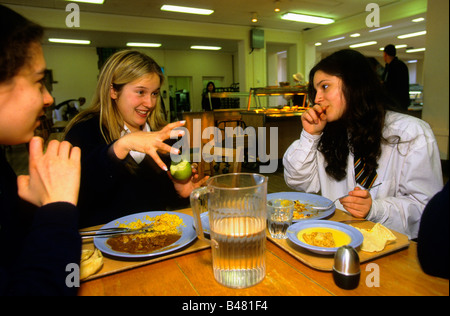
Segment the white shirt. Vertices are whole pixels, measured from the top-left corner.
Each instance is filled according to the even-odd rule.
[[[426,122],[411,116],[394,112],[388,111],[386,115],[383,137],[389,140],[396,136],[400,137],[400,143],[394,140],[390,143],[382,142],[381,148],[382,152],[378,161],[377,178],[374,184],[383,183],[370,191],[373,201],[371,209],[366,219],[380,223],[391,229],[407,235],[410,239],[417,238],[421,216],[425,206],[431,198],[443,188],[443,182],[439,151],[435,137],[430,127]],[[347,177],[339,182],[327,175],[325,169],[326,163],[323,155],[317,149],[321,135],[312,135],[302,130],[300,137],[287,150],[283,159],[285,180],[288,186],[296,190],[312,193],[319,193],[328,199],[333,200],[352,191],[357,184],[355,180],[353,153],[349,155],[347,163]],[[343,205],[337,202],[336,207],[344,211]]]
[[[129,152],[131,156],[134,159],[138,165],[139,164],[144,160],[146,154],[144,153],[139,152],[135,151],[131,151]],[[121,133],[121,137],[127,134],[131,133],[131,132],[128,127],[124,124],[124,129]],[[150,127],[147,122],[142,130],[142,131],[146,132],[150,132],[151,131]]]

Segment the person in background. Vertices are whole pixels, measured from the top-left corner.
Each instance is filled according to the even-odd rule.
[[[365,57],[355,50],[342,50],[332,54],[321,61],[311,70],[308,91],[310,100],[314,106],[306,111],[301,118],[303,129],[299,139],[288,148],[283,158],[285,182],[292,188],[299,191],[318,193],[331,200],[350,194],[336,203],[336,207],[345,210],[356,217],[380,223],[389,228],[407,235],[410,239],[417,238],[422,213],[426,204],[443,186],[442,174],[439,151],[436,140],[428,123],[414,117],[389,110],[390,100],[385,94],[379,80]],[[368,188],[381,183],[369,193]]]
[[[404,62],[403,62],[396,57],[396,49],[394,45],[390,44],[384,48],[383,57],[386,64],[382,77],[383,84],[388,94],[397,104],[398,110],[401,112],[406,112],[410,104],[409,87],[409,72],[407,67]]]
[[[218,98],[210,97],[209,93],[214,93],[216,88],[214,82],[210,81],[206,86],[206,90],[203,94],[202,99],[202,109],[205,111],[209,111],[217,109],[220,109],[220,99]]]
[[[443,189],[432,198],[427,205],[422,215],[419,231],[417,249],[419,261],[424,272],[431,275],[443,278],[449,279],[450,260],[449,229],[449,200],[450,196],[449,185],[448,181]]]
[[[157,211],[188,206],[191,191],[202,184],[207,178],[199,179],[196,173],[187,181],[182,182],[171,179],[168,170],[170,159],[169,153],[178,154],[179,150],[170,146],[166,141],[170,138],[172,129],[185,125],[183,121],[166,124],[160,102],[160,88],[164,78],[160,67],[152,58],[140,52],[131,50],[124,50],[116,53],[109,58],[101,70],[95,96],[91,107],[77,115],[68,125],[65,132],[65,139],[82,149],[81,165],[82,169],[79,203],[81,227],[103,224],[123,216],[145,211]],[[179,132],[174,131],[177,137]]]
[[[65,281],[68,274],[66,268],[68,264],[79,264],[81,252],[81,240],[78,230],[78,210],[76,206],[80,179],[80,150],[67,142],[51,141],[45,153],[43,151],[43,139],[34,136],[34,130],[39,124],[39,117],[44,115],[44,108],[53,104],[53,99],[45,87],[43,79],[46,66],[40,41],[43,34],[43,29],[5,6],[0,5],[0,28],[2,32],[0,39],[0,145],[14,145],[29,142],[29,175],[17,177],[1,151],[0,156],[0,243],[2,247],[0,254],[0,295],[73,295],[77,293],[77,287],[68,287]]]

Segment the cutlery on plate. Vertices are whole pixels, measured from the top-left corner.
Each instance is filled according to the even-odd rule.
[[[122,228],[118,227],[114,228],[108,228],[86,231],[80,231],[81,238],[83,239],[97,237],[112,237],[120,235],[137,234],[149,232],[149,228],[150,228],[154,225],[152,222],[151,224],[144,226],[143,227],[138,229]]]
[[[319,210],[327,210],[331,208],[335,203],[337,201],[341,199],[342,198],[349,196],[348,194],[343,196],[342,196],[338,198],[333,201],[328,205],[326,206],[313,206],[312,209]],[[377,187],[383,183],[378,183],[380,184],[377,184],[368,189],[367,191],[369,191],[374,188]]]

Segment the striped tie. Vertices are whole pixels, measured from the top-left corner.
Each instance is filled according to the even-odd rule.
[[[377,173],[375,169],[370,173],[366,170],[365,169],[365,164],[362,160],[361,158],[357,158],[357,160],[355,156],[355,161],[354,165],[355,169],[355,176],[356,182],[362,186],[367,189],[371,188],[377,178]]]

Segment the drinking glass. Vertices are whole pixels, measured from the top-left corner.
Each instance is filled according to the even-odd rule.
[[[286,239],[287,237],[286,233],[289,226],[292,224],[294,207],[294,202],[289,200],[281,199],[272,199],[267,202],[267,211],[268,215],[267,222],[269,232],[273,238],[280,239]]]

